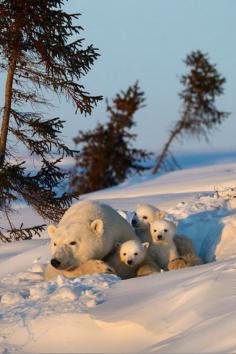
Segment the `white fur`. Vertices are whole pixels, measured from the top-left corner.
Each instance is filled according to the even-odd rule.
[[[89,260],[101,260],[113,250],[114,250],[118,242],[124,242],[128,240],[135,240],[137,238],[130,224],[125,220],[113,209],[110,206],[96,202],[88,201],[83,201],[70,207],[64,215],[59,223],[58,227],[51,225],[48,228],[48,232],[51,237],[51,250],[52,258],[51,262],[61,262],[55,266],[59,270],[73,271],[73,270]]]
[[[140,204],[136,207],[136,211],[134,216],[132,220],[132,225],[134,228],[137,235],[138,235],[142,242],[149,242],[151,241],[150,228],[149,226],[151,222],[162,217],[162,212],[157,208],[151,205],[147,204]]]
[[[150,231],[152,239],[152,243],[150,249],[151,255],[157,262],[162,269],[167,269],[168,263],[180,257],[179,256],[174,240],[176,232],[176,225],[172,222],[166,220],[160,219],[150,223]]]
[[[118,244],[116,251],[114,252],[105,259],[106,263],[114,269],[117,275],[121,277],[122,279],[126,279],[136,277],[138,272],[140,276],[143,275],[151,274],[151,273],[159,271],[159,268],[154,265],[149,258],[148,254],[149,242],[142,243],[138,240],[131,240],[119,245]],[[143,266],[145,269],[145,274],[142,270]]]
[[[135,267],[141,264],[144,260],[146,256],[148,247],[149,247],[149,243],[142,243],[136,240],[131,240],[122,244],[119,251],[120,260],[125,264],[130,267]]]

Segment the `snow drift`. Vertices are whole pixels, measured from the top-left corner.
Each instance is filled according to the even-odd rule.
[[[0,246],[0,352],[146,352],[177,353],[212,352],[236,352],[236,339],[235,335],[236,315],[235,304],[236,290],[236,217],[235,164],[223,164],[218,166],[178,171],[159,178],[152,178],[137,184],[127,183],[112,189],[99,192],[84,196],[84,198],[99,199],[118,209],[127,210],[129,218],[138,202],[147,202],[165,210],[169,218],[178,221],[178,232],[191,238],[198,253],[207,263],[201,266],[122,281],[114,275],[102,275],[86,276],[74,279],[59,277],[53,282],[46,283],[41,280],[45,265],[49,258],[49,240],[45,238],[18,242]],[[23,205],[14,218],[30,223],[35,215]]]

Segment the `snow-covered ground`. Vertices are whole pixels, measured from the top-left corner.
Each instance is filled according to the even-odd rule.
[[[46,237],[29,241],[23,241],[0,245],[0,353],[23,352],[113,352],[210,353],[236,352],[236,338],[235,334],[236,318],[236,191],[236,162],[178,171],[157,177],[150,177],[137,182],[130,180],[117,187],[83,196],[83,199],[95,199],[103,201],[116,208],[132,212],[138,203],[150,203],[166,211],[169,218],[178,221],[178,231],[191,238],[198,253],[207,263],[201,266],[122,281],[114,275],[98,275],[81,277],[73,280],[59,277],[53,282],[46,283],[41,280],[44,267],[49,258],[49,241]],[[31,223],[37,221],[37,216],[24,205],[18,205],[15,222]]]

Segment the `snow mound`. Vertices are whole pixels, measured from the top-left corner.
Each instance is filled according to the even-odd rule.
[[[236,209],[232,208],[233,204],[229,202],[236,199],[234,198],[235,188],[225,188],[220,191],[209,194],[201,194],[197,196],[191,201],[178,203],[175,207],[168,210],[168,214],[170,217],[178,222],[177,233],[184,235],[191,239],[198,255],[202,258],[204,262],[210,262],[223,259],[235,254],[236,246],[235,227]]]
[[[140,279],[136,278],[129,281],[118,282],[108,292],[108,300],[99,306],[92,309],[91,312],[95,317],[98,324],[105,329],[115,324],[117,329],[128,322],[130,330],[127,340],[131,339],[134,347],[130,347],[132,352],[178,353],[218,353],[235,352],[236,344],[235,330],[236,316],[235,306],[236,288],[236,256],[224,261],[218,261],[210,264],[154,275]],[[105,350],[116,353],[115,347],[119,345],[120,352],[125,352],[126,348],[116,341]],[[136,343],[141,339],[135,335],[137,326],[142,327],[142,347]],[[145,338],[150,334],[149,343],[145,342]]]
[[[222,198],[226,200],[231,200],[235,198],[236,198],[236,187],[218,187],[217,189],[216,187],[216,192],[215,192],[217,196]]]
[[[24,301],[23,296],[19,293],[7,292],[3,294],[1,298],[1,303],[7,305],[14,305],[18,303],[22,303]]]
[[[54,281],[48,282],[43,282],[43,273],[35,270],[42,270],[45,265],[35,264],[31,270],[12,275],[7,276],[0,279],[0,333],[6,336],[10,335],[13,325],[16,326],[22,323],[26,326],[32,319],[36,320],[45,316],[54,316],[60,314],[71,314],[87,312],[87,309],[95,306],[103,302],[105,297],[105,290],[120,279],[116,275],[102,274],[83,276],[76,278],[69,279],[59,275]]]
[[[51,300],[66,301],[72,301],[77,299],[76,293],[69,287],[67,286],[63,286],[61,287],[55,291],[53,295],[51,295]]]
[[[225,217],[225,218],[222,219],[223,228],[221,233],[220,240],[216,247],[215,254],[215,258],[218,259],[226,259],[236,253],[236,214]]]

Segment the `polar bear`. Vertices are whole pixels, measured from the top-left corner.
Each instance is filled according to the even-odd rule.
[[[155,261],[159,264],[159,266],[165,270],[170,270],[188,267],[201,264],[202,262],[198,256],[196,255],[192,245],[190,253],[186,252],[185,246],[181,247],[181,243],[185,244],[185,238],[182,236],[176,236],[176,227],[175,223],[164,219],[159,219],[161,220],[156,220],[150,223],[150,230],[152,241],[150,249],[150,253]],[[178,242],[180,243],[180,248],[177,247]],[[176,245],[176,237],[178,241]],[[189,251],[189,249],[186,250]]]
[[[136,208],[135,213],[131,222],[131,223],[135,230],[135,232],[142,242],[149,242],[151,241],[150,228],[149,226],[151,222],[162,217],[162,212],[157,208],[151,205],[147,204],[138,204]]]
[[[137,238],[131,225],[118,214],[114,209],[107,205],[92,201],[82,201],[70,207],[59,222],[58,227],[51,225],[48,228],[48,233],[51,238],[51,251],[52,257],[45,276],[46,280],[57,275],[58,272],[64,274],[66,276],[74,276],[99,272],[110,272],[111,268],[106,263],[102,261],[104,257],[114,250],[118,242],[124,242],[128,240],[136,240]],[[59,272],[52,271],[54,267]]]
[[[138,240],[130,240],[121,244],[117,244],[116,250],[105,258],[106,263],[115,270],[116,274],[123,279],[134,278],[132,277],[148,275],[156,272],[160,272],[160,269],[157,265],[151,258],[148,253],[149,244],[148,242],[142,243]]]

